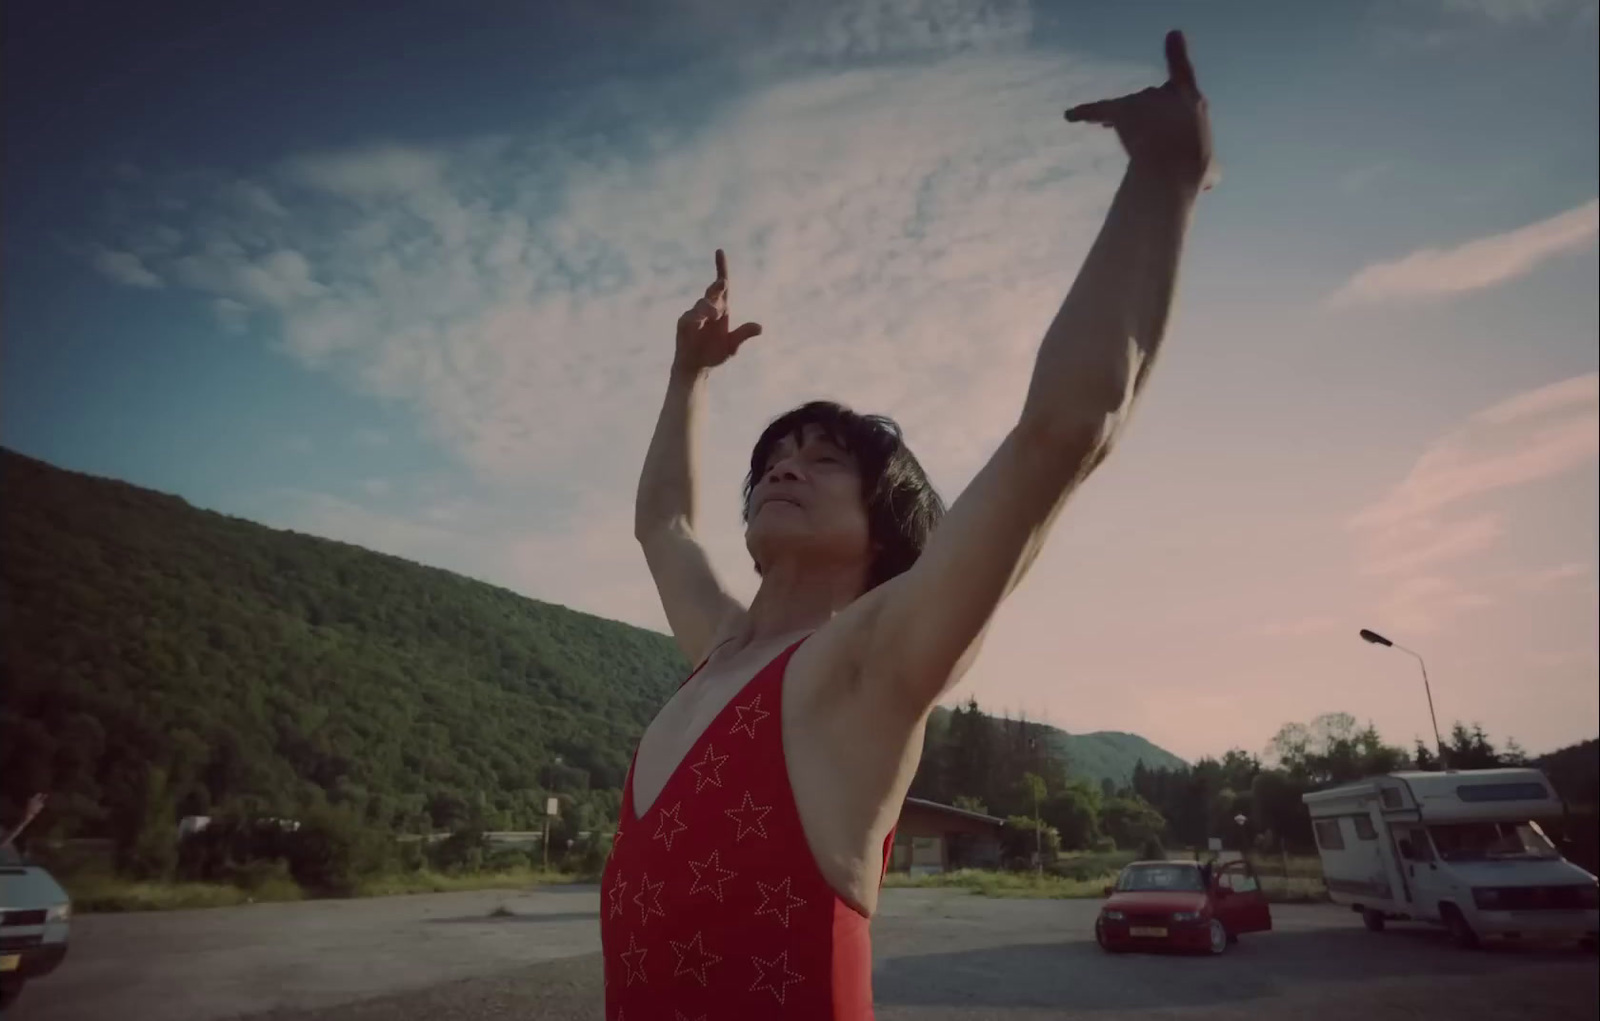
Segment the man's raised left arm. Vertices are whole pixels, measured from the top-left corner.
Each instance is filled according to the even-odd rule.
[[[1179,259],[1194,203],[1210,164],[1209,124],[1180,33],[1167,38],[1168,82],[1160,87],[1067,111],[1067,120],[1098,123],[1116,130],[1131,160],[1101,230],[1061,308],[1044,336],[1020,419],[934,531],[915,566],[867,595],[860,612],[859,668],[868,688],[885,694],[901,710],[919,716],[958,681],[972,661],[994,611],[1029,569],[1066,499],[1108,453],[1149,372],[1164,336],[1175,288]]]

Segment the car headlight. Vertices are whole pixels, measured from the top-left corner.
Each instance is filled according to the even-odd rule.
[[[1173,912],[1172,920],[1179,923],[1194,922],[1198,921],[1201,917],[1201,913],[1196,911]]]
[[[1495,888],[1473,888],[1472,893],[1476,907],[1482,910],[1495,910],[1500,907],[1502,898],[1500,890]]]
[[[70,920],[71,916],[71,904],[69,902],[54,906],[48,909],[46,915],[46,922],[65,922]]]
[[[1105,910],[1103,916],[1106,920],[1117,921],[1123,921],[1125,917],[1123,912],[1115,910]]]

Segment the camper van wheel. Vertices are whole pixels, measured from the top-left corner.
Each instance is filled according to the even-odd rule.
[[[1382,912],[1371,909],[1364,909],[1362,913],[1364,925],[1371,932],[1382,932],[1385,928],[1385,917]]]
[[[1440,906],[1440,914],[1453,940],[1463,949],[1476,949],[1479,945],[1479,938],[1460,911],[1453,905],[1445,904]]]

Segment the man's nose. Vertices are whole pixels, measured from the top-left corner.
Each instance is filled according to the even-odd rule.
[[[772,465],[767,474],[768,481],[779,481],[800,480],[802,477],[796,457],[787,457],[776,462]]]

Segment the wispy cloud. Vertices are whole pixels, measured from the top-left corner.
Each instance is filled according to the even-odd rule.
[[[1589,373],[1576,376],[1511,397],[1478,413],[1475,417],[1478,421],[1495,426],[1501,426],[1565,410],[1578,410],[1600,404],[1600,373]]]
[[[393,486],[389,480],[381,478],[370,478],[362,481],[361,488],[369,496],[380,498],[388,496],[392,492]]]
[[[212,310],[220,324],[227,330],[235,333],[244,331],[248,325],[251,312],[248,306],[230,298],[215,298],[212,302]]]
[[[1331,632],[1341,624],[1340,618],[1329,615],[1309,615],[1300,618],[1264,624],[1255,629],[1254,633],[1263,637],[1286,637],[1295,638]]]
[[[375,428],[365,427],[355,431],[351,438],[356,445],[367,447],[375,447],[386,446],[389,442],[390,438],[387,432]]]
[[[1337,179],[1338,188],[1350,195],[1366,191],[1373,183],[1394,173],[1394,164],[1387,161],[1364,163],[1344,171]]]
[[[1454,579],[1430,574],[1408,578],[1392,589],[1374,608],[1378,619],[1384,621],[1384,627],[1392,626],[1405,634],[1426,634],[1436,632],[1461,614],[1491,606],[1495,600],[1488,594]]]
[[[124,285],[141,288],[162,288],[163,280],[147,268],[139,256],[129,251],[123,251],[95,246],[91,254],[91,260],[94,267],[111,280]]]
[[[1444,297],[1495,286],[1530,273],[1538,265],[1554,257],[1586,248],[1594,241],[1600,222],[1600,200],[1593,200],[1542,221],[1501,234],[1476,239],[1448,248],[1426,248],[1397,259],[1365,266],[1328,298],[1328,305],[1335,307],[1366,305],[1399,300]]]
[[[1573,14],[1580,18],[1593,18],[1597,5],[1595,0],[1436,0],[1440,8],[1446,12],[1481,17],[1500,24],[1524,22],[1542,23]]]
[[[1516,579],[1516,583],[1519,587],[1529,591],[1544,591],[1589,578],[1593,572],[1590,564],[1579,562],[1569,562],[1525,572]]]
[[[492,485],[529,486],[569,515],[523,563],[567,563],[605,526],[604,548],[624,551],[627,565],[567,572],[585,591],[560,594],[585,606],[618,584],[651,596],[626,527],[593,508],[626,507],[670,359],[671,324],[708,282],[712,249],[726,247],[733,265],[734,315],[761,321],[767,329],[713,380],[706,481],[714,552],[746,581],[735,494],[748,445],[768,418],[803,400],[826,395],[898,417],[938,480],[967,476],[1016,415],[1033,351],[1094,232],[1123,162],[1111,136],[1063,124],[1059,110],[1077,100],[1124,91],[1153,71],[1026,52],[1027,7],[947,1],[794,10],[824,27],[783,44],[846,60],[843,65],[748,82],[711,122],[681,129],[645,95],[627,99],[624,136],[575,142],[571,124],[536,135],[423,146],[389,142],[290,157],[256,183],[286,215],[239,200],[236,180],[179,225],[186,246],[157,262],[190,290],[244,304],[302,364],[416,410],[428,434]],[[941,381],[963,381],[962,415],[950,415]],[[911,53],[919,59],[875,64],[872,55]]]
[[[1404,480],[1381,500],[1357,514],[1353,522],[1357,527],[1388,527],[1424,519],[1457,502],[1495,490],[1526,484],[1554,476],[1594,460],[1600,447],[1596,373],[1588,373],[1515,396],[1475,415],[1472,421],[1441,438],[1423,453]]]
[[[1390,589],[1386,608],[1421,629],[1435,627],[1459,612],[1488,605],[1491,599],[1466,582],[1441,573],[1447,565],[1489,550],[1508,529],[1502,513],[1476,510],[1463,517],[1450,517],[1491,494],[1551,479],[1594,462],[1600,450],[1600,388],[1592,372],[1518,394],[1481,411],[1430,445],[1398,484],[1352,517],[1349,524],[1359,540],[1362,572],[1384,578]],[[1566,573],[1570,564],[1554,569]]]
[[[1422,568],[1460,559],[1490,548],[1505,531],[1500,514],[1486,513],[1462,520],[1442,523],[1431,519],[1402,519],[1393,521],[1374,537],[1375,548],[1364,567],[1366,574],[1391,575],[1414,572]]]

